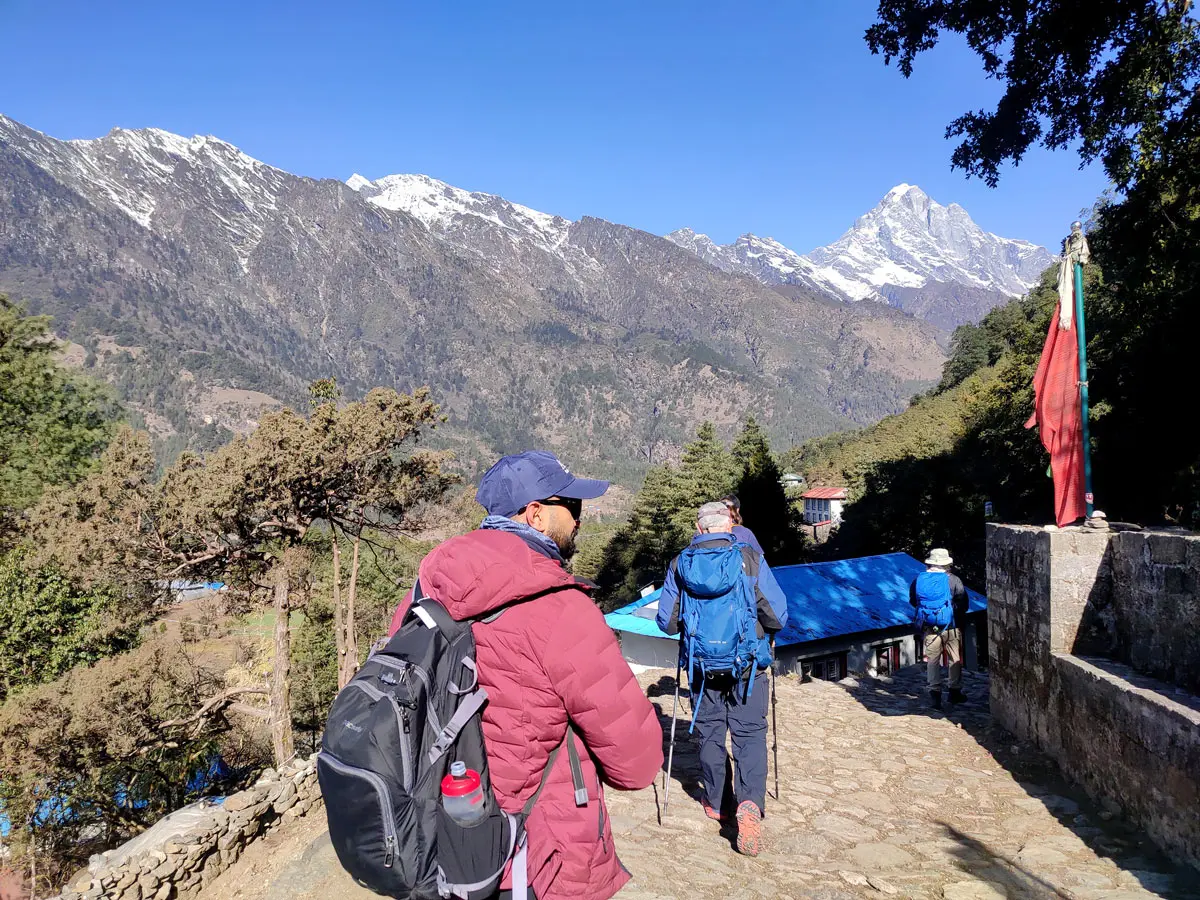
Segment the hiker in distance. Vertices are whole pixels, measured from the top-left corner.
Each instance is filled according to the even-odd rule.
[[[741,502],[736,494],[730,494],[721,499],[729,511],[732,524],[731,532],[735,539],[749,545],[765,558],[765,554],[762,547],[754,533],[744,524],[741,512]]]
[[[943,674],[941,659],[944,650],[949,662],[949,702],[961,703],[967,700],[961,689],[962,667],[962,645],[960,625],[968,610],[969,598],[962,581],[949,571],[953,561],[945,548],[933,548],[925,562],[927,569],[910,583],[910,603],[914,608],[914,627],[917,632],[918,646],[922,647],[927,663],[927,680],[931,703],[934,709],[942,709]]]
[[[680,663],[687,670],[693,710],[693,727],[699,735],[705,814],[713,820],[728,820],[721,804],[727,762],[726,732],[730,732],[733,750],[735,815],[738,851],[753,857],[760,852],[767,777],[768,668],[773,664],[770,637],[787,623],[787,600],[759,551],[735,538],[729,509],[724,502],[711,502],[699,507],[695,538],[670,564],[659,603],[656,622],[666,634],[680,634]]]
[[[488,692],[482,720],[487,759],[496,800],[506,812],[518,813],[537,792],[552,753],[563,741],[569,725],[578,738],[578,760],[555,757],[526,824],[528,883],[538,900],[608,900],[631,878],[618,858],[604,800],[604,784],[626,791],[648,787],[663,764],[663,737],[655,710],[636,681],[598,607],[589,596],[590,586],[573,578],[563,567],[573,550],[584,500],[603,495],[609,483],[576,477],[550,452],[530,451],[503,457],[484,474],[475,497],[488,513],[478,530],[443,542],[420,562],[418,582],[423,592],[441,603],[455,620],[473,619],[478,682]],[[391,630],[395,633],[404,619],[411,597],[396,611]],[[572,771],[578,761],[584,790],[576,793]],[[500,885],[507,890],[512,882],[507,873]]]

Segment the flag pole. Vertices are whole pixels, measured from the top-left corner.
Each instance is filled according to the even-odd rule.
[[[1089,417],[1089,400],[1083,286],[1083,264],[1089,257],[1080,221],[1072,223],[1072,233],[1069,239],[1074,263],[1074,294],[1078,349],[1079,386],[1081,406],[1081,421],[1084,467],[1086,518],[1091,521],[1095,513],[1092,474]]]

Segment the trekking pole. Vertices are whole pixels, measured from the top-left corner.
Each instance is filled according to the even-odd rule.
[[[673,761],[673,754],[675,742],[676,718],[680,687],[682,656],[677,662],[677,669],[675,679],[675,687],[672,714],[671,730],[669,746],[667,766],[664,778],[664,797],[663,806],[664,812],[669,804],[670,777]]]
[[[774,637],[771,641],[771,669],[770,673],[771,705],[773,744],[774,779],[775,785],[775,799],[778,803],[780,799],[778,749],[777,718],[776,712],[777,708],[777,690],[774,647]]]

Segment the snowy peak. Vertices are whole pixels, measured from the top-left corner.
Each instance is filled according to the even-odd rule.
[[[943,207],[914,185],[900,185],[892,189],[873,210],[861,217],[837,242],[811,252],[808,257],[824,269],[832,269],[841,276],[868,285],[873,299],[888,299],[887,287],[918,288],[931,281],[999,292],[1011,296],[1022,294],[1035,284],[1042,271],[1054,261],[1050,252],[1029,242],[1002,238],[983,231],[958,203]]]
[[[1027,292],[1055,258],[1048,250],[1026,241],[1006,239],[983,231],[959,204],[940,205],[915,185],[901,184],[891,188],[876,207],[862,216],[835,242],[802,255],[771,238],[745,234],[730,245],[719,245],[687,228],[667,235],[668,239],[726,271],[743,271],[768,284],[800,284],[850,301],[873,300],[909,308],[918,292],[995,294],[997,300]]]
[[[231,144],[211,136],[186,137],[155,128],[133,130],[115,128],[102,138],[58,141],[0,115],[0,134],[9,133],[22,139],[13,143],[15,149],[64,185],[129,218],[145,229],[153,229],[163,215],[173,222],[190,215],[210,216],[227,238],[243,270],[247,270],[247,259],[261,240],[267,215],[276,208],[276,201],[287,174],[250,157]],[[182,209],[170,199],[184,185],[201,192],[203,201]]]
[[[473,231],[483,228],[499,228],[512,240],[529,240],[545,249],[554,250],[564,242],[571,224],[568,220],[510,202],[498,196],[479,192],[469,192],[425,175],[415,174],[399,174],[386,176],[372,182],[357,173],[345,183],[376,205],[385,209],[402,211],[419,220],[432,230],[442,233]]]
[[[739,267],[737,263],[736,255],[732,247],[723,247],[715,243],[708,235],[696,232],[689,228],[683,228],[669,234],[666,239],[691,252],[705,261],[725,271],[737,271]]]

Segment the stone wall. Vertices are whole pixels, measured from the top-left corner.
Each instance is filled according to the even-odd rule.
[[[88,867],[76,874],[56,900],[164,900],[192,897],[237,860],[245,846],[284,822],[322,809],[314,756],[276,771],[268,769],[253,787],[215,802],[204,800],[171,814],[122,846],[92,857]]]
[[[1082,530],[1048,532],[1040,528],[989,524],[987,534],[987,586],[992,714],[1015,735],[1034,742],[1056,759],[1064,771],[1097,798],[1132,815],[1155,840],[1179,858],[1200,866],[1200,711],[1200,702],[1185,690],[1197,664],[1195,642],[1194,593],[1165,591],[1165,584],[1179,585],[1171,567],[1183,568],[1194,580],[1197,539],[1135,531],[1101,532]],[[1182,685],[1148,676],[1181,673]]]
[[[1163,683],[1138,673],[1126,665],[1101,658],[1056,654],[1054,669],[1058,683],[1050,714],[1058,719],[1062,750],[1056,755],[1065,771],[1092,795],[1109,801],[1111,807],[1121,806],[1156,842],[1200,868],[1200,700],[1183,692],[1163,691]]]
[[[1146,533],[1129,531],[1115,535],[1112,542],[1113,591],[1110,606],[1096,617],[1107,634],[1108,646],[1092,651],[1128,664],[1138,672],[1176,684],[1200,695],[1200,600],[1197,593],[1200,576],[1200,536],[1181,533]]]

